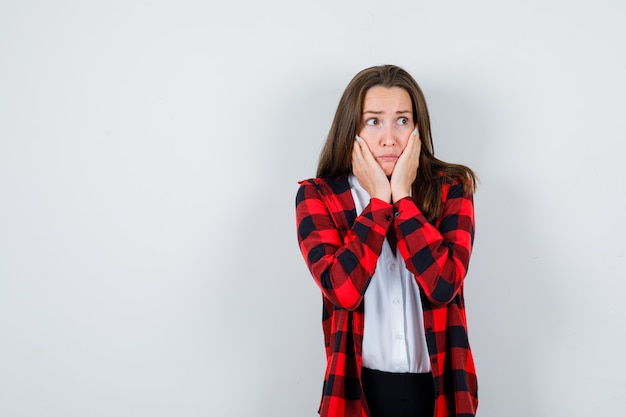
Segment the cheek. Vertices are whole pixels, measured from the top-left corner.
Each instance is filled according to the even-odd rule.
[[[386,176],[391,176],[395,167],[395,162],[393,163],[388,163],[380,164],[379,162],[379,165],[383,170]]]
[[[373,126],[363,125],[365,126],[361,126],[359,130],[359,136],[363,135],[367,136],[369,134],[373,134],[375,130],[374,130]]]
[[[403,152],[406,147],[408,143],[408,137],[404,139],[400,142],[401,151],[402,150]]]

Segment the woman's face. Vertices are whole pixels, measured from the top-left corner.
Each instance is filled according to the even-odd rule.
[[[367,91],[364,100],[359,133],[358,134],[367,144],[374,157],[387,176],[391,176],[398,158],[406,146],[409,136],[416,126],[413,117],[411,99],[407,91],[399,87],[388,88],[379,86],[374,86]]]

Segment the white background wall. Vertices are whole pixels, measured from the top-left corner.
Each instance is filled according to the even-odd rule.
[[[479,372],[480,416],[622,416],[626,406],[624,293],[626,289],[623,157],[626,133],[626,7],[622,1],[495,0],[455,1],[248,1],[215,3],[203,1],[0,1],[0,417],[166,416],[315,416],[324,372],[320,295],[297,251],[293,202],[298,180],[314,175],[317,158],[341,92],[355,73],[373,64],[396,63],[411,72],[422,86],[430,105],[436,150],[439,158],[472,166],[482,179],[476,198],[477,234],[466,290],[471,339]]]

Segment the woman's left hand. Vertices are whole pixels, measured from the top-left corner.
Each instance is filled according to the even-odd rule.
[[[417,127],[409,136],[407,145],[396,163],[390,180],[392,197],[392,201],[395,202],[410,195],[411,186],[415,180],[417,174],[417,170],[419,166],[419,160],[421,149],[421,143]]]

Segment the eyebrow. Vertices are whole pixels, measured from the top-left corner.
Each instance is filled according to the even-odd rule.
[[[368,114],[382,114],[385,112],[383,111],[379,111],[367,110],[362,113],[363,115]],[[409,110],[399,110],[401,111],[397,111],[396,114],[400,114],[411,113],[413,112]]]

